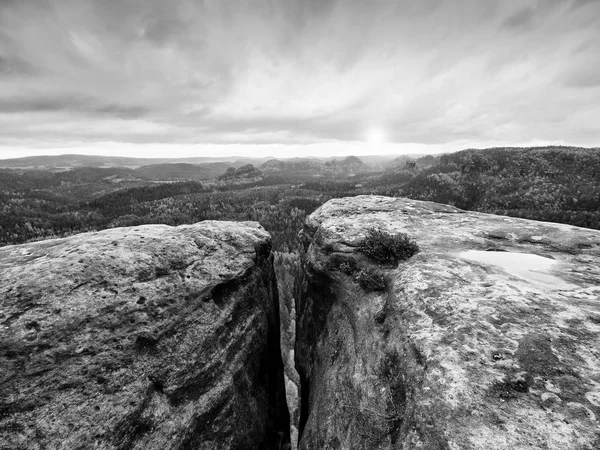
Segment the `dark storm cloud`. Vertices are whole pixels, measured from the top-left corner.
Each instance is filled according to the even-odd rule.
[[[48,112],[60,112],[83,113],[93,115],[105,115],[110,117],[125,118],[137,118],[142,117],[149,112],[147,108],[139,106],[105,103],[92,98],[88,98],[81,96],[70,96],[45,98],[40,96],[33,98],[21,98],[17,97],[5,99],[0,104],[0,113],[25,113]]]
[[[593,0],[484,0],[248,0],[0,0],[0,150],[16,143],[33,147],[63,140],[65,145],[95,141],[197,143],[311,143],[361,140],[368,127],[381,127],[393,142],[460,145],[503,142],[522,144],[541,140],[578,141],[584,135],[591,145],[600,135],[596,124],[600,111],[599,48],[600,2]]]
[[[524,8],[517,11],[506,19],[504,22],[504,24],[507,28],[516,29],[524,27],[531,24],[532,20],[534,16],[534,8]]]
[[[21,59],[17,57],[0,57],[0,76],[7,76],[11,75],[15,76],[24,75],[31,75],[35,73],[36,69],[34,65],[27,61]]]
[[[573,0],[572,4],[572,8],[574,9],[588,5],[593,5],[597,6],[597,0]]]

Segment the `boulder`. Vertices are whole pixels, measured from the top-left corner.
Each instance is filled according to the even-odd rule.
[[[297,332],[295,359],[301,382],[300,449],[416,449],[473,450],[542,448],[592,450],[600,447],[600,232],[566,225],[462,211],[451,206],[399,198],[361,196],[328,201],[307,218],[305,228],[304,279],[296,296]],[[418,244],[421,251],[403,262],[380,264],[362,254],[361,245],[372,228],[395,235],[404,233]],[[388,286],[383,290],[365,290],[356,282],[358,270],[380,271]]]
[[[52,240],[0,248],[0,449],[240,449],[284,449],[289,439],[289,426],[279,342],[278,300],[268,233],[255,222],[204,222],[176,227],[153,225],[115,229]]]

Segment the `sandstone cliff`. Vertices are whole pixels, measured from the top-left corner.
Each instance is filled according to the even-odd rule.
[[[297,297],[297,326],[296,363],[301,379],[300,449],[366,449],[385,448],[408,449],[600,449],[600,232],[570,226],[460,211],[450,206],[388,197],[361,196],[328,201],[308,218],[303,232],[306,240],[305,277]],[[417,242],[421,252],[397,265],[377,266],[357,250],[371,227],[393,233],[404,232]],[[356,283],[356,270],[375,266],[386,275],[388,287],[383,291],[367,292]]]
[[[179,227],[152,225],[83,234],[63,239],[0,248],[0,449],[150,449],[285,448],[289,435],[279,343],[277,296],[268,234],[256,223],[205,222]]]

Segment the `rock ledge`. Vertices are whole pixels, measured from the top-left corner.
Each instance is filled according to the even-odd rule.
[[[302,382],[301,448],[496,449],[600,449],[600,232],[576,227],[463,211],[450,206],[397,198],[361,196],[328,201],[308,218],[303,232],[306,240],[305,277],[297,306],[296,363]],[[390,285],[386,292],[365,293],[340,266],[343,261],[360,267],[375,266],[356,251],[359,244],[372,227],[393,233],[405,232],[420,245],[421,252],[396,267],[376,267],[387,275]]]
[[[179,227],[150,225],[82,234],[67,238],[0,248],[0,448],[55,449],[157,449],[280,448],[289,438],[281,359],[279,355],[278,302],[268,233],[257,224],[208,221]]]

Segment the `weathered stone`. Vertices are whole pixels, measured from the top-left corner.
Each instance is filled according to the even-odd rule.
[[[303,232],[306,244],[305,279],[298,295],[296,361],[301,380],[300,449],[353,449],[368,448],[429,449],[600,449],[600,232],[571,226],[461,211],[450,206],[396,198],[361,196],[328,201],[308,218]],[[352,273],[363,267],[376,267],[357,250],[370,228],[409,235],[420,246],[420,252],[397,266],[378,267],[388,278],[388,291],[367,293],[358,286]]]
[[[268,234],[257,223],[207,222],[177,227],[151,225],[82,234],[67,238],[0,248],[0,449],[151,449],[280,448],[290,439],[279,345],[278,303]]]

